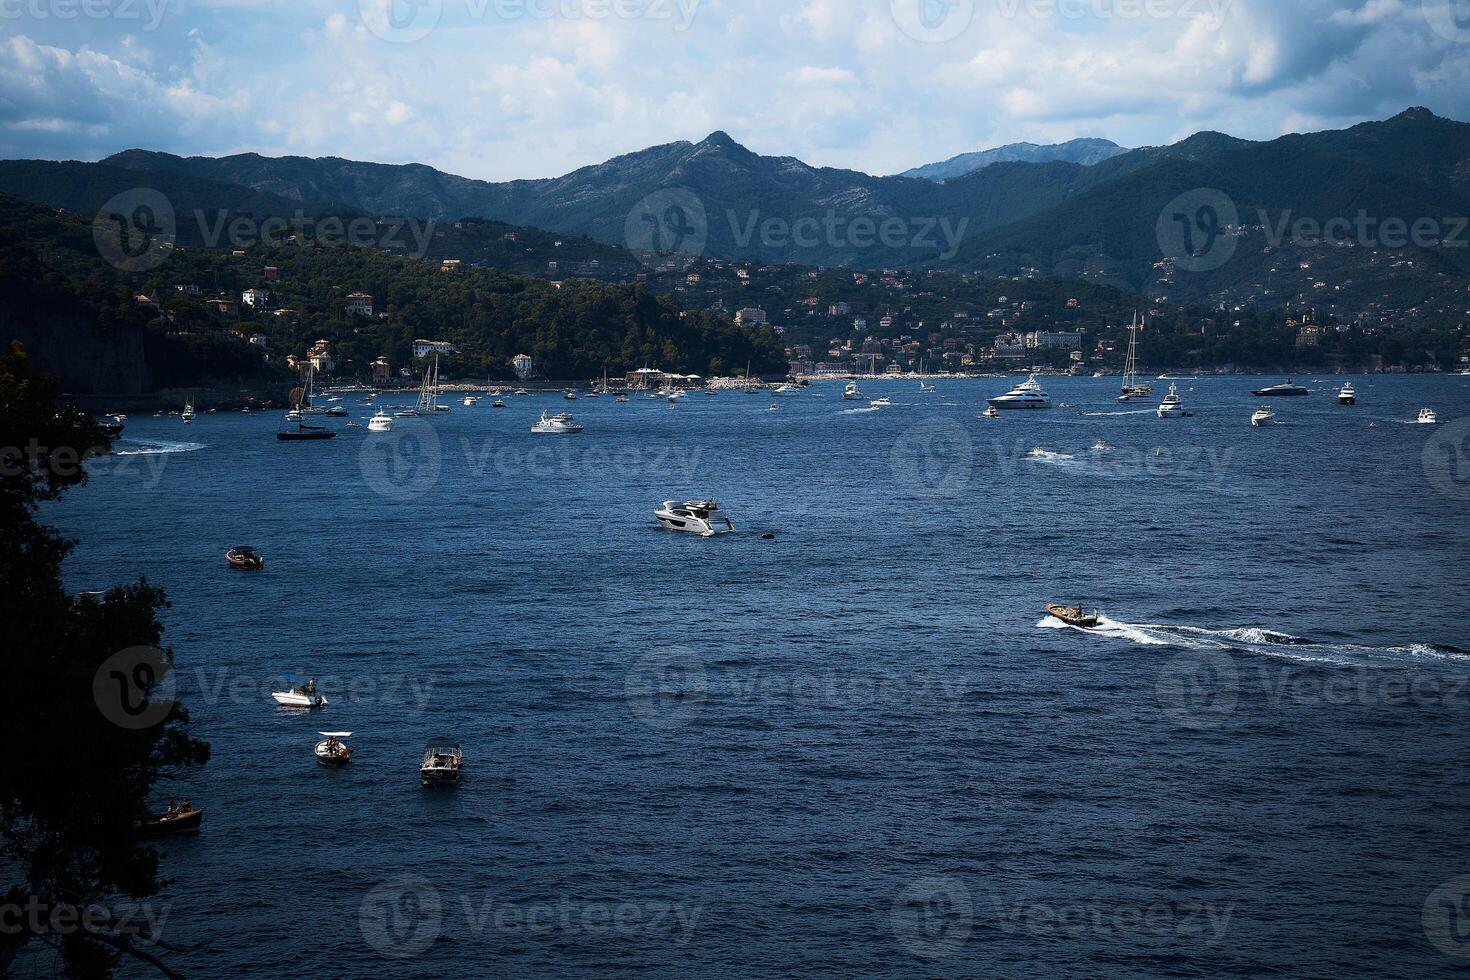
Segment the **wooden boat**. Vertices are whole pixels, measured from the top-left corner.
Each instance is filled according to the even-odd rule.
[[[196,832],[200,830],[204,809],[192,809],[172,816],[164,815],[152,820],[145,820],[135,825],[135,832],[142,837],[157,837]]]
[[[1084,629],[1093,629],[1099,625],[1099,616],[1095,611],[1089,615],[1083,606],[1068,607],[1053,603],[1048,603],[1045,608],[1050,615],[1069,625]]]
[[[226,551],[225,558],[231,567],[239,570],[258,571],[264,569],[264,560],[253,548],[246,546],[236,546]]]
[[[447,786],[457,785],[460,781],[464,758],[460,744],[441,740],[440,744],[448,747],[430,746],[426,749],[420,769],[421,783],[426,786],[436,785]]]

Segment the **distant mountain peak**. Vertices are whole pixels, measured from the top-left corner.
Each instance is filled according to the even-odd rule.
[[[1442,119],[1429,109],[1421,106],[1413,106],[1406,109],[1393,117],[1391,121],[1403,120],[1418,121],[1438,121]]]
[[[1041,163],[1063,161],[1089,166],[1126,152],[1126,149],[1109,140],[1100,138],[1080,138],[1058,144],[1040,145],[1028,142],[1014,143],[988,150],[963,154],[941,163],[931,164],[905,172],[901,176],[940,181],[954,179],[1002,162],[1022,162]]]

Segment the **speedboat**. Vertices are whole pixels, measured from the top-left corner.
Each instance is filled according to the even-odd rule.
[[[865,397],[858,388],[856,381],[849,381],[845,388],[843,396],[845,400],[861,400]]]
[[[619,393],[615,398],[615,402],[619,404],[627,404],[629,400],[626,394]]]
[[[1028,409],[1049,409],[1051,405],[1048,394],[1041,386],[1033,373],[1028,379],[1004,395],[991,398],[987,401],[991,407],[1001,410]]]
[[[1068,625],[1083,629],[1095,629],[1099,624],[1099,615],[1097,611],[1088,614],[1083,606],[1079,605],[1074,607],[1064,606],[1054,603],[1048,603],[1045,607],[1048,614]]]
[[[1356,404],[1356,392],[1354,386],[1350,383],[1345,383],[1338,392],[1338,399],[1340,404],[1351,406]]]
[[[463,754],[459,745],[455,743],[443,747],[429,746],[426,750],[420,768],[421,784],[426,785],[457,785],[460,779],[463,765]]]
[[[338,434],[334,431],[326,430],[319,427],[308,426],[298,421],[298,427],[296,431],[287,431],[279,432],[275,435],[279,441],[321,441],[335,439]]]
[[[778,395],[800,393],[800,387],[794,384],[787,383],[779,386],[774,390],[774,394]]]
[[[533,425],[531,430],[533,434],[575,434],[584,432],[584,426],[574,420],[573,416],[564,413],[553,416],[543,412],[540,420]]]
[[[419,415],[418,411],[414,409],[406,409],[395,412],[395,418],[413,418]]]
[[[466,396],[461,403],[466,407],[473,407],[478,404],[479,399],[474,396]]]
[[[181,421],[187,424],[192,423],[196,416],[195,410],[192,402],[187,402],[181,414]]]
[[[573,391],[569,390],[564,393],[564,400],[573,401],[578,400],[578,395]]]
[[[371,432],[387,433],[393,430],[395,422],[393,417],[389,415],[386,411],[380,408],[378,412],[370,419],[368,427]]]
[[[271,696],[276,703],[286,707],[313,709],[326,707],[328,703],[327,699],[319,693],[313,679],[304,680],[295,676],[287,675],[279,678],[279,684],[284,685],[283,689],[272,691]]]
[[[507,407],[507,404],[503,398],[498,398],[492,403],[492,408],[499,409],[503,409]]]
[[[893,403],[891,401],[888,397],[880,397],[875,399],[870,400],[870,407],[876,408],[885,407],[891,407]]]
[[[323,415],[331,417],[347,417],[349,414],[348,409],[339,405],[334,405],[324,410]]]
[[[1436,412],[1431,408],[1423,408],[1416,419],[1416,424],[1437,424],[1438,421]]]
[[[1095,451],[1106,451],[1112,448],[1104,439],[1098,439],[1091,448]]]
[[[338,767],[346,765],[351,760],[352,750],[342,740],[352,736],[352,732],[319,732],[325,740],[316,744],[314,754],[319,764],[328,767]]]
[[[1158,407],[1157,412],[1159,418],[1168,418],[1185,417],[1192,414],[1186,411],[1178,392],[1176,384],[1171,384],[1168,393]]]
[[[674,389],[667,394],[667,400],[673,402],[685,399],[687,397],[687,393],[681,390]]]
[[[992,419],[999,417],[999,412],[995,406],[991,405],[982,413],[982,417]]]
[[[1251,419],[1251,425],[1257,427],[1263,426],[1274,422],[1276,418],[1273,411],[1269,406],[1262,406],[1253,415]]]
[[[1253,392],[1254,397],[1300,397],[1309,395],[1309,391],[1306,387],[1289,381],[1284,383],[1267,387]]]
[[[228,549],[224,556],[231,567],[240,570],[255,571],[264,570],[264,560],[253,548],[246,546],[238,546]]]
[[[655,509],[654,515],[663,527],[680,532],[700,534],[706,538],[721,533],[729,533],[735,530],[732,522],[724,513],[716,500],[692,501],[681,503],[665,500],[660,508]]]

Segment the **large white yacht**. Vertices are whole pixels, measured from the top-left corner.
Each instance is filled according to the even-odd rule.
[[[384,433],[393,431],[395,422],[394,418],[383,408],[379,408],[378,412],[369,420],[368,428],[372,432]]]
[[[721,509],[716,500],[694,501],[680,503],[669,500],[654,510],[654,515],[661,525],[667,529],[709,537],[722,533],[729,533],[735,530],[732,522]]]
[[[1178,393],[1177,384],[1171,384],[1168,393],[1158,407],[1157,412],[1159,418],[1173,418],[1189,416],[1191,413],[1186,410],[1182,400]]]
[[[1340,389],[1338,393],[1339,404],[1351,406],[1356,405],[1357,397],[1354,386],[1350,382],[1344,384]]]
[[[554,435],[583,433],[585,427],[574,420],[573,416],[564,413],[553,416],[543,412],[540,420],[533,425],[531,430],[533,434],[550,434]]]
[[[1251,422],[1252,426],[1259,427],[1274,423],[1276,419],[1274,412],[1269,406],[1262,406],[1252,415]]]
[[[844,392],[844,399],[852,401],[863,400],[867,397],[861,393],[856,381],[849,381],[846,386]]]
[[[989,406],[999,410],[1018,409],[1049,409],[1051,405],[1048,393],[1043,389],[1034,374],[1006,394],[988,399]]]

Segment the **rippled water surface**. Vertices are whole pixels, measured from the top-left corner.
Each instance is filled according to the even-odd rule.
[[[1470,962],[1470,901],[1452,879],[1470,873],[1470,602],[1466,588],[1470,380],[1447,377],[1358,378],[1359,406],[1338,407],[1325,377],[1308,398],[1277,402],[1281,425],[1251,428],[1253,378],[1180,382],[1194,418],[1170,420],[1115,402],[1116,380],[1050,379],[1060,410],[978,417],[1006,382],[870,383],[896,404],[867,412],[831,384],[778,400],[736,393],[665,403],[520,397],[498,412],[486,401],[380,437],[352,428],[329,444],[277,444],[275,416],[132,417],[119,455],[45,517],[81,540],[68,572],[78,591],[145,576],[171,596],[164,618],[196,733],[213,744],[213,762],[169,790],[208,807],[202,834],[167,844],[166,940],[200,948],[169,958],[184,974],[204,976],[570,975],[1155,976],[1450,976]],[[661,499],[715,494],[740,531],[708,541],[658,531],[650,511]],[[469,774],[455,792],[422,790],[415,771],[425,743],[444,735],[463,742]],[[281,672],[316,675],[333,703],[311,717],[275,708],[268,685]],[[317,730],[354,731],[351,767],[327,772],[311,759]],[[1088,634],[1043,617],[1051,599],[1099,607],[1103,626]],[[543,409],[575,411],[588,432],[563,440],[529,434]],[[267,556],[264,574],[231,573],[221,552],[243,541]],[[1425,405],[1438,409],[1441,427],[1407,425]]]

